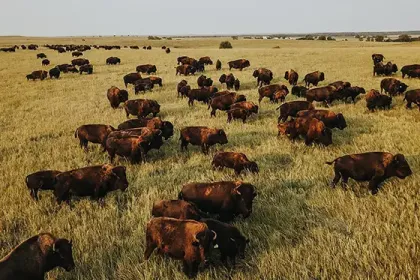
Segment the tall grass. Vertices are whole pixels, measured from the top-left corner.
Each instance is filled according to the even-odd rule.
[[[184,77],[195,88],[197,76],[185,77],[175,76],[176,58],[181,55],[197,57],[208,55],[214,60],[221,59],[224,70],[216,72],[214,66],[207,68],[205,74],[216,82],[222,73],[229,73],[226,62],[240,58],[250,59],[251,67],[241,72],[231,71],[241,82],[241,93],[257,103],[256,83],[251,72],[258,67],[269,67],[275,74],[274,82],[285,82],[282,78],[286,70],[293,68],[302,76],[317,69],[325,72],[326,80],[322,85],[337,80],[348,80],[354,85],[378,89],[381,78],[372,78],[371,53],[380,52],[399,66],[420,60],[420,44],[386,44],[359,42],[323,42],[236,40],[234,50],[218,50],[219,39],[145,41],[137,38],[60,38],[48,39],[2,38],[0,44],[56,43],[140,45],[153,44],[153,51],[123,49],[110,51],[100,50],[86,51],[85,55],[95,67],[93,75],[65,74],[58,80],[26,81],[25,75],[35,70],[44,69],[36,58],[36,51],[19,50],[15,53],[0,53],[0,163],[1,189],[0,202],[0,256],[4,255],[22,240],[45,230],[58,236],[73,239],[76,270],[69,273],[59,270],[50,271],[47,279],[185,279],[179,262],[153,255],[149,261],[143,262],[145,224],[150,218],[151,206],[155,200],[175,198],[183,183],[195,181],[230,180],[237,179],[231,170],[213,171],[210,164],[215,150],[243,152],[258,163],[261,173],[241,175],[240,179],[254,184],[258,192],[253,213],[248,220],[237,219],[235,224],[251,241],[246,257],[231,272],[218,264],[198,275],[198,279],[363,279],[415,279],[420,277],[419,260],[420,221],[418,216],[420,153],[420,115],[417,109],[406,110],[401,97],[394,98],[392,110],[367,112],[364,99],[355,104],[335,103],[331,110],[343,113],[348,123],[346,130],[333,130],[333,145],[326,148],[317,146],[306,147],[303,142],[291,143],[288,139],[276,136],[277,105],[262,100],[259,115],[250,119],[245,125],[238,121],[227,125],[225,113],[217,111],[217,118],[211,118],[206,106],[198,103],[190,109],[186,100],[176,97],[176,84]],[[123,88],[122,76],[133,71],[138,64],[155,63],[165,86],[136,97],[130,87],[130,98],[155,98],[161,105],[161,117],[174,123],[175,135],[158,151],[150,151],[147,164],[135,165],[120,159],[119,164],[127,166],[130,185],[126,193],[115,192],[107,196],[105,208],[87,199],[75,200],[73,209],[57,205],[51,193],[41,191],[39,203],[32,200],[24,182],[27,174],[43,169],[66,170],[108,162],[108,156],[92,145],[88,153],[82,151],[73,135],[75,129],[82,124],[101,123],[116,126],[126,119],[122,109],[112,110],[106,98],[106,90],[113,85]],[[365,185],[351,181],[348,190],[330,188],[329,183],[333,176],[332,168],[323,163],[345,154],[369,151],[386,151],[405,154],[414,174],[405,180],[393,179],[387,181],[376,196],[369,195]],[[228,145],[213,147],[209,156],[203,155],[198,147],[191,147],[187,153],[181,153],[179,146],[179,129],[190,125],[204,125],[226,129],[229,141]],[[51,50],[41,49],[54,65],[70,62],[71,53],[61,54]],[[122,61],[121,65],[107,66],[104,61],[110,56],[119,56]],[[420,80],[406,80],[411,89],[420,88]],[[161,44],[172,48],[170,55],[160,49]],[[289,94],[287,101],[296,99]]]

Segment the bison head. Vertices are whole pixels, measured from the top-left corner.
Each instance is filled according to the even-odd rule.
[[[392,161],[391,166],[395,172],[396,176],[401,179],[403,179],[407,177],[408,176],[412,175],[412,172],[409,165],[406,160],[403,154],[398,154],[394,156]]]
[[[217,133],[215,136],[215,140],[217,140],[214,142],[221,144],[227,144],[228,142],[227,136],[226,135],[223,129],[219,129],[218,128]]]
[[[342,130],[347,127],[347,125],[344,117],[342,113],[338,113],[340,114],[337,114],[336,119],[336,124],[339,129]]]
[[[251,172],[252,173],[258,173],[259,171],[259,170],[258,166],[256,162],[249,162],[244,164],[244,169],[245,169]]]
[[[332,144],[332,132],[330,128],[325,127],[320,133],[318,136],[318,142],[324,145],[324,146],[328,146]]]
[[[286,71],[284,77],[285,80],[288,80],[289,78],[289,71]]]
[[[226,78],[227,78],[226,74],[222,74],[219,79],[219,82],[223,84],[224,83],[226,82]]]
[[[121,189],[119,190],[124,191],[128,188],[128,186],[129,184],[126,177],[126,167],[122,166],[116,166],[111,169],[111,173],[115,181],[113,185],[112,183],[113,190]]]
[[[325,79],[325,77],[324,72],[321,72],[320,74],[319,81],[324,81]]]
[[[246,101],[246,96],[241,94],[242,95],[237,95],[235,99],[235,103],[240,102]]]
[[[257,70],[256,69],[253,73],[253,77],[256,78],[259,76],[259,71]]]
[[[243,259],[245,258],[245,252],[246,246],[249,242],[249,239],[246,238],[242,236],[237,236],[234,238],[230,238],[230,241],[235,249],[240,258]]]
[[[118,93],[118,97],[120,102],[124,102],[128,100],[128,92],[125,90],[120,90]]]
[[[396,64],[392,64],[391,68],[392,66],[391,70],[392,69],[393,74],[394,73],[398,72],[398,68]]]
[[[257,195],[257,194],[253,185],[244,183],[240,181],[236,181],[236,187],[232,190],[232,194],[236,203],[236,209],[235,209],[237,214],[240,214],[245,218],[249,217],[252,212],[252,208],[253,200]]]
[[[203,83],[204,86],[209,87],[213,85],[213,80],[211,78],[207,78]]]
[[[405,85],[407,84],[401,82],[398,86],[398,93],[402,94],[403,93],[407,90],[408,86],[409,85]]]
[[[173,128],[174,128],[172,123],[168,121],[164,121],[163,120],[161,129],[162,131],[162,135],[165,139],[166,140],[170,138],[173,134],[174,133]]]
[[[52,251],[51,249],[52,254],[51,258],[49,258],[53,263],[47,264],[54,267],[58,266],[63,268],[67,271],[70,271],[75,268],[75,265],[72,254],[72,241],[68,241],[67,239],[57,239],[52,246]]]
[[[198,248],[200,252],[200,262],[203,262],[205,266],[207,266],[209,262],[208,263],[207,257],[209,256],[211,249],[213,246],[212,245],[215,241],[217,237],[217,233],[213,231],[208,229],[197,233],[193,238],[193,240],[192,245]]]

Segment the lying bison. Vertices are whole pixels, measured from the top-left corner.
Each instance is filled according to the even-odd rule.
[[[197,146],[201,146],[203,154],[208,154],[210,147],[216,144],[227,144],[228,140],[226,135],[223,129],[210,128],[202,126],[194,126],[190,127],[186,127],[180,130],[180,134],[181,146],[181,150],[187,150],[188,143]]]
[[[243,59],[239,59],[237,60],[228,62],[229,70],[234,69],[239,69],[241,71],[245,68],[250,67],[250,63],[249,60]]]
[[[220,220],[225,221],[232,221],[236,216],[241,215],[245,218],[249,217],[252,212],[252,207],[253,201],[257,194],[254,186],[248,183],[245,183],[241,181],[220,181],[222,182],[204,183],[193,183],[185,184],[178,196],[179,198],[193,203],[202,211],[218,215]]]
[[[254,173],[258,173],[259,169],[257,163],[248,159],[246,155],[242,153],[230,152],[217,152],[213,158],[212,165],[214,169],[230,168],[234,170],[236,175],[239,175],[243,171],[248,171]]]
[[[109,101],[112,108],[114,109],[118,108],[120,103],[123,103],[128,100],[128,93],[126,90],[122,90],[117,87],[113,86],[107,90],[107,97]]]
[[[305,85],[307,87],[309,87],[311,84],[315,86],[318,86],[318,83],[325,80],[325,76],[323,72],[317,71],[315,72],[313,72],[306,75],[304,79]]]
[[[389,178],[396,176],[401,179],[403,179],[413,174],[403,154],[392,155],[391,153],[379,152],[369,152],[367,153],[348,155],[337,158],[330,162],[325,162],[329,165],[334,164],[334,168],[335,176],[331,184],[334,188],[341,178],[342,180],[343,188],[347,184],[349,177],[357,181],[369,181],[369,188],[372,194],[376,194],[378,191],[382,182]]]

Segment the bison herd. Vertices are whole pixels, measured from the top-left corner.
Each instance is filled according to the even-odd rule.
[[[225,84],[227,90],[219,90],[211,77],[200,75],[197,80],[197,89],[182,79],[177,86],[177,97],[188,99],[188,106],[194,106],[194,101],[205,103],[210,111],[210,117],[216,116],[217,110],[227,112],[227,122],[237,119],[244,121],[252,115],[257,115],[263,99],[268,98],[271,103],[283,103],[277,108],[280,114],[277,121],[278,137],[284,136],[294,141],[302,137],[306,145],[319,144],[326,146],[333,144],[332,131],[347,129],[347,124],[343,114],[323,109],[315,109],[314,101],[330,107],[337,100],[356,102],[359,95],[365,94],[367,108],[372,111],[378,108],[391,108],[392,98],[405,93],[408,109],[414,103],[420,107],[420,89],[407,91],[408,86],[396,78],[384,78],[380,84],[380,91],[373,89],[367,92],[363,87],[353,86],[348,81],[337,81],[321,87],[316,86],[326,78],[324,72],[316,71],[303,76],[304,86],[299,86],[299,75],[293,68],[285,72],[284,77],[291,87],[291,94],[307,100],[285,101],[290,89],[285,84],[271,84],[274,74],[270,69],[258,68],[251,74],[256,80],[259,106],[248,100],[247,96],[229,90],[240,91],[240,81],[232,73],[222,74],[218,80],[221,88]],[[196,182],[183,185],[176,200],[160,200],[155,202],[151,211],[153,217],[146,225],[146,246],[143,259],[148,260],[154,251],[183,261],[183,272],[190,277],[197,275],[200,267],[210,265],[211,250],[218,246],[222,262],[228,266],[228,260],[235,266],[236,257],[244,258],[249,239],[234,226],[229,223],[239,216],[246,218],[252,214],[253,201],[257,195],[256,187],[251,184],[238,180],[236,181]],[[174,124],[157,116],[163,108],[157,101],[150,99],[130,99],[128,90],[112,86],[106,92],[111,108],[116,109],[122,104],[126,117],[136,116],[114,127],[106,124],[84,124],[76,129],[74,135],[82,149],[88,152],[88,143],[99,144],[102,151],[108,154],[110,163],[66,171],[42,170],[26,176],[26,185],[33,199],[39,200],[38,190],[51,190],[58,204],[65,202],[71,206],[71,197],[89,197],[103,205],[106,194],[117,190],[126,191],[129,185],[125,166],[114,165],[116,155],[133,163],[140,163],[147,160],[147,153],[152,149],[159,149],[174,133]],[[0,262],[0,279],[44,279],[45,272],[56,267],[62,267],[69,271],[74,267],[71,241],[56,238],[50,234],[40,234],[23,242]],[[376,195],[382,182],[393,176],[403,179],[413,174],[404,155],[378,152],[342,156],[326,164],[334,165],[333,188],[341,179],[344,186],[350,178],[359,181],[369,181],[369,190]],[[223,129],[201,126],[179,127],[180,150],[185,152],[189,145],[201,147],[201,152],[208,156],[211,146],[228,144],[228,136]],[[218,151],[214,154],[211,164],[215,170],[226,168],[232,169],[237,177],[243,172],[260,173],[259,165],[243,153]],[[49,71],[50,78],[59,78],[61,72],[93,73],[93,67],[87,59],[79,58],[89,47],[54,45],[48,47],[59,52],[73,51],[71,64],[59,65]],[[153,76],[143,78],[141,74],[156,74],[157,65],[145,64],[136,67],[136,71],[123,76],[124,86],[133,85],[135,94],[152,90],[155,85],[163,86],[162,78]],[[177,58],[176,75],[193,75],[197,72],[203,72],[206,66],[213,65],[211,58],[207,56],[198,59],[182,56]],[[399,70],[393,63],[383,64],[384,55],[373,54],[374,75],[391,75]],[[251,65],[247,59],[237,59],[227,63],[229,69],[243,70]],[[408,65],[401,69],[403,76],[420,77],[420,65]],[[27,75],[27,80],[46,79],[49,72],[40,70]],[[106,64],[120,64],[121,60],[117,57],[108,57]],[[44,59],[42,64],[47,65],[45,53],[38,53],[37,58]],[[222,62],[217,59],[215,70],[222,70]],[[24,266],[23,257],[27,261]]]

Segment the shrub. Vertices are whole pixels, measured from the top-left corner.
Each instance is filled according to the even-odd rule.
[[[233,41],[234,40],[238,40],[238,36],[232,36]]]
[[[326,36],[322,35],[318,37],[318,40],[322,40],[325,41],[327,39]]]
[[[375,37],[375,41],[378,42],[383,42],[384,40],[384,36],[378,35]]]
[[[336,39],[330,36],[328,36],[327,39],[329,41],[336,41]],[[347,39],[346,38],[346,40],[347,40]]]
[[[228,41],[222,41],[219,46],[219,49],[230,49],[232,48],[232,44]]]

